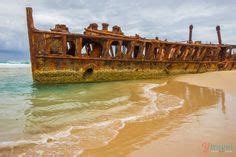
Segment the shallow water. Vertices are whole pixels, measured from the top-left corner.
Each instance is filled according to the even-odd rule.
[[[6,67],[0,68],[0,154],[8,156],[30,156],[34,155],[41,156],[51,155],[64,156],[108,156],[109,153],[114,152],[114,156],[126,156],[132,151],[137,143],[149,143],[154,136],[156,138],[166,136],[173,130],[181,126],[182,122],[186,118],[202,110],[206,110],[218,106],[222,106],[222,112],[224,112],[225,104],[225,92],[218,90],[195,86],[184,83],[173,81],[169,78],[161,80],[146,80],[96,83],[72,84],[42,85],[37,85],[33,84],[31,76],[30,67],[24,67],[12,68]]]

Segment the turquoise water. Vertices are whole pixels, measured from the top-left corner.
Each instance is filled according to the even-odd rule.
[[[166,116],[172,111],[182,108],[191,101],[197,101],[189,95],[192,91],[201,95],[200,98],[207,94],[214,103],[206,101],[205,106],[220,103],[222,95],[221,92],[189,85],[182,83],[170,82],[169,78],[162,80],[147,80],[95,83],[73,84],[37,85],[32,82],[30,64],[2,64],[0,70],[0,149],[14,148],[15,154],[31,154],[36,152],[40,154],[60,153],[69,148],[72,154],[79,154],[88,149],[97,148],[106,145],[115,138],[127,123],[140,122],[144,122],[154,118]],[[175,89],[179,89],[177,93]]]

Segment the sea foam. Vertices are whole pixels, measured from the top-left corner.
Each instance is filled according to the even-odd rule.
[[[21,62],[13,61],[9,61],[7,62],[0,62],[0,68],[24,68],[32,66],[31,65],[29,62],[24,62],[26,61]]]
[[[126,123],[134,122],[140,119],[148,119],[148,117],[158,113],[160,110],[164,111],[168,113],[173,110],[177,109],[183,106],[184,100],[179,98],[176,96],[159,93],[153,91],[153,89],[167,85],[166,81],[165,83],[161,84],[145,84],[142,88],[143,92],[142,96],[147,100],[143,107],[141,111],[135,114],[131,115],[121,118],[108,120],[89,124],[85,125],[73,125],[55,133],[41,135],[38,140],[22,140],[16,141],[0,142],[0,147],[14,147],[20,145],[32,144],[43,145],[46,149],[50,146],[54,145],[55,146],[63,146],[73,144],[73,142],[77,142],[77,144],[81,142],[81,140],[85,138],[86,135],[86,139],[89,141],[94,139],[94,135],[96,135],[96,142],[101,144],[106,145],[111,141],[119,134],[119,131],[125,127]],[[109,104],[118,103],[123,101],[127,101],[130,97],[124,96],[125,97],[120,97],[108,100],[109,101],[95,102],[90,102],[90,104],[104,103]],[[162,99],[166,97],[173,99],[174,105],[169,105],[165,108],[161,107],[161,104],[158,104],[158,99]],[[81,154],[86,147],[81,147],[77,153]],[[132,107],[132,103],[130,103],[128,107]],[[78,134],[73,134],[74,132],[78,132]],[[69,141],[75,138],[76,140]],[[105,133],[106,132],[109,134],[105,135]],[[96,133],[93,132],[98,132]]]

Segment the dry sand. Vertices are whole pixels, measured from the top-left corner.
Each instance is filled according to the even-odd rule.
[[[177,77],[177,78],[174,79],[181,82],[186,82],[190,84],[207,87],[218,89],[221,89],[227,92],[231,93],[235,93],[236,91],[236,71],[217,71],[219,72],[214,72],[198,74],[190,74]]]

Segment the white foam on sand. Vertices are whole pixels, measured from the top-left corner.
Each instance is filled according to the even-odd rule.
[[[158,113],[161,110],[165,110],[167,113],[171,111],[179,108],[183,106],[184,100],[172,95],[168,95],[170,99],[175,99],[176,103],[173,105],[169,105],[165,108],[158,108],[158,98],[165,98],[162,96],[166,96],[166,94],[158,93],[152,90],[155,88],[161,87],[167,84],[166,82],[162,84],[145,84],[143,87],[143,97],[147,99],[147,103],[140,112],[133,115],[122,118],[109,120],[90,124],[81,126],[70,126],[63,130],[53,134],[47,134],[41,135],[39,140],[24,140],[4,142],[0,142],[0,147],[14,147],[19,145],[32,144],[43,145],[48,146],[57,145],[57,143],[59,147],[62,143],[66,145],[76,142],[76,143],[81,142],[80,139],[85,138],[89,141],[95,140],[93,135],[96,135],[96,143],[101,143],[101,144],[106,145],[115,138],[119,134],[119,130],[125,127],[126,123],[136,121],[139,119],[148,118],[148,117]],[[121,97],[102,102],[110,104],[117,103],[123,101],[127,101],[130,97]],[[79,148],[79,152],[77,152],[77,155],[81,154],[86,147],[82,148]],[[71,132],[75,132],[78,131],[78,134],[74,134]],[[93,133],[97,131],[97,134]],[[97,102],[91,102],[94,103],[99,103]],[[86,137],[81,137],[85,135]],[[74,138],[75,140],[70,140]],[[80,134],[81,132],[82,130],[82,134]]]

